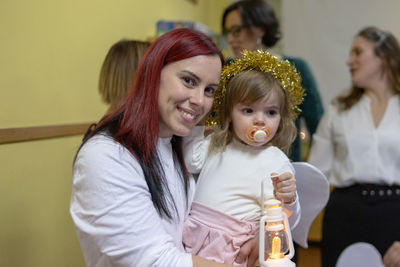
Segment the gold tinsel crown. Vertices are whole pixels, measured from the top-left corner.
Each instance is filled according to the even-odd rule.
[[[241,58],[236,60],[229,65],[225,66],[222,71],[218,90],[217,90],[213,104],[212,111],[206,122],[207,127],[208,126],[218,125],[218,118],[219,108],[225,95],[226,89],[226,85],[230,79],[241,72],[249,70],[253,70],[271,73],[275,78],[279,80],[288,98],[290,116],[295,119],[301,111],[298,107],[302,102],[305,95],[304,89],[301,85],[301,77],[294,66],[292,65],[286,60],[281,61],[277,57],[272,55],[266,51],[259,50],[250,52],[245,49]]]

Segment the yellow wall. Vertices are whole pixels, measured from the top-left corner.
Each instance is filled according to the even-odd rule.
[[[132,0],[90,0],[86,1],[78,0],[61,1],[47,0],[1,0],[0,5],[0,128],[22,127],[96,121],[106,111],[106,106],[102,104],[97,92],[97,82],[99,70],[108,48],[115,42],[122,38],[146,39],[155,35],[155,25],[157,20],[195,20],[207,25],[215,32],[220,32],[220,18],[223,8],[231,1],[225,0],[199,0],[196,6],[185,0],[148,0],[144,1]],[[79,246],[68,211],[71,183],[71,173],[73,156],[80,142],[80,136],[37,141],[0,145],[0,266],[26,267],[69,266],[84,266]]]

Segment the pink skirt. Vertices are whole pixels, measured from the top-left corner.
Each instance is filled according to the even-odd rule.
[[[183,243],[186,252],[199,256],[203,258],[221,263],[236,265],[240,264],[235,263],[235,259],[242,245],[247,241],[255,237],[258,233],[259,221],[241,221],[233,217],[203,205],[197,202],[193,202],[190,213],[184,224],[183,235]],[[247,260],[240,265],[246,266]]]

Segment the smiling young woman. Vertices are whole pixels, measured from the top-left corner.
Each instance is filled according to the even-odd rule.
[[[352,86],[345,94],[337,97],[322,120],[313,138],[309,161],[324,172],[330,183],[334,187],[324,213],[322,243],[322,267],[335,266],[338,256],[347,246],[357,242],[367,242],[375,246],[383,256],[394,243],[400,240],[400,216],[398,212],[392,212],[400,209],[400,97],[400,48],[398,42],[391,33],[383,31],[375,27],[368,27],[361,30],[353,41],[347,63],[352,79]]]

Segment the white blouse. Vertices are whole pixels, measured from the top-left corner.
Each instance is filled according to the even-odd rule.
[[[321,121],[316,132],[313,136],[312,145],[308,162],[317,167],[325,174],[332,185],[338,187],[350,186],[355,183],[370,183],[386,185],[400,185],[400,96],[396,95],[390,99],[385,113],[378,127],[375,127],[371,111],[370,99],[367,95],[363,95],[359,102],[347,111],[339,112],[335,106],[331,105]]]
[[[105,267],[112,266],[181,266],[192,267],[192,258],[190,254],[184,252],[182,241],[183,222],[188,213],[194,193],[194,181],[191,177],[190,185],[189,200],[187,204],[183,187],[174,163],[170,139],[159,139],[157,148],[165,174],[169,189],[174,199],[179,216],[172,221],[161,217],[156,210],[152,202],[150,193],[144,177],[142,169],[137,161],[128,150],[108,136],[96,135],[86,142],[79,152],[74,165],[74,175],[70,211],[87,266]]]

